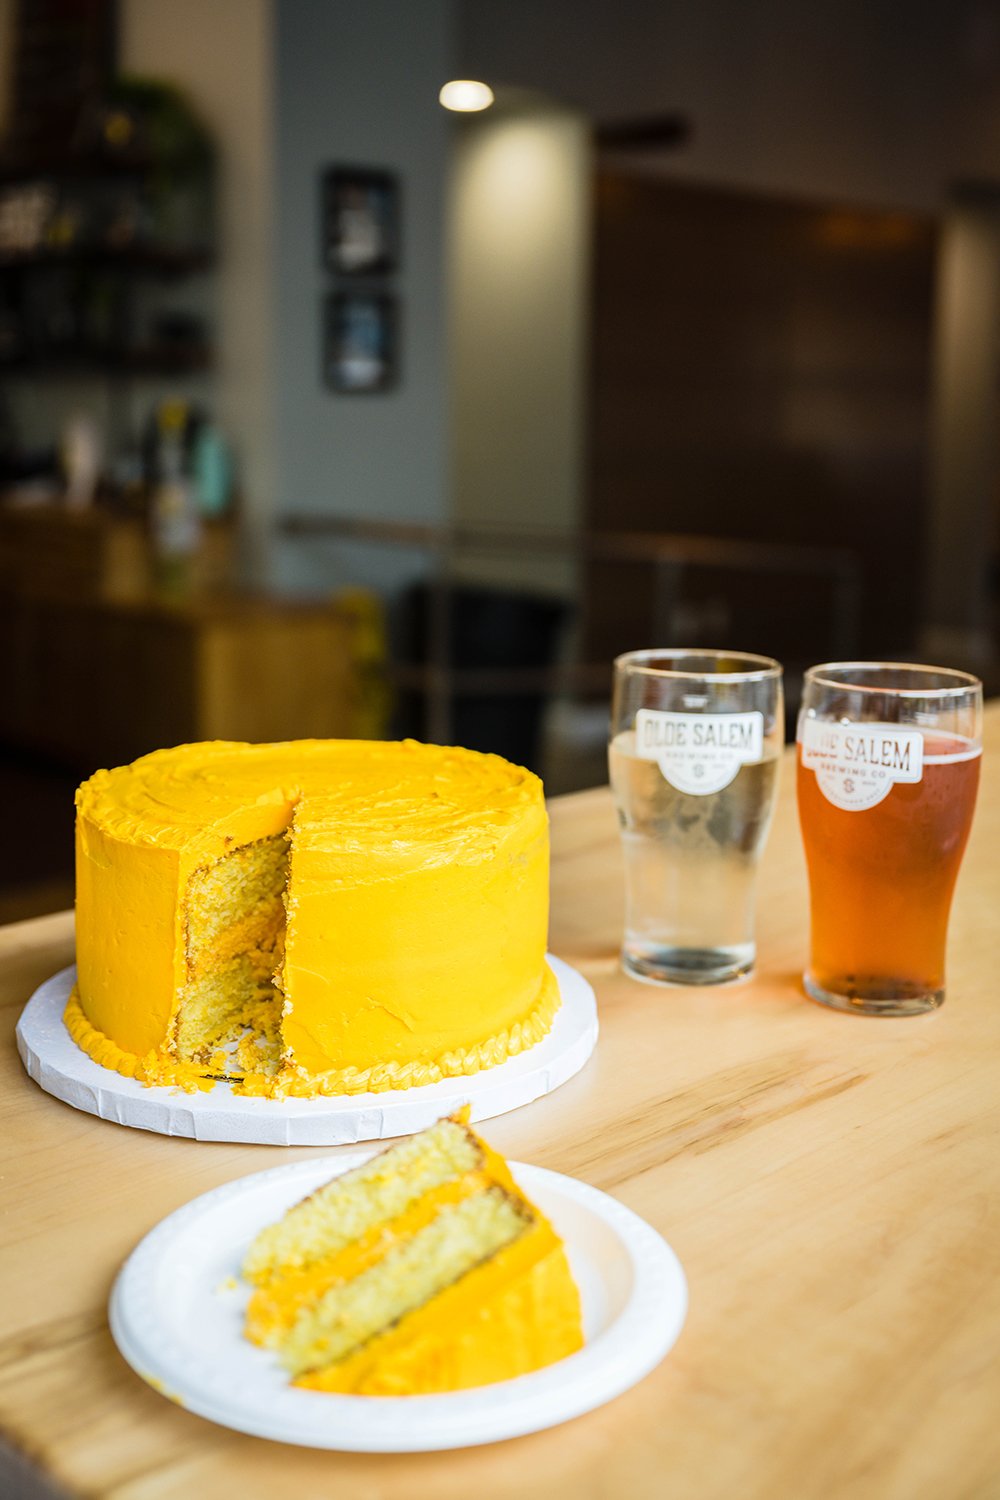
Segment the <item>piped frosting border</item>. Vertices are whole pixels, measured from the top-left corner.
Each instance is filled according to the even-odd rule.
[[[546,964],[537,1002],[524,1019],[468,1048],[449,1051],[436,1060],[414,1060],[404,1064],[387,1063],[363,1070],[352,1067],[330,1070],[314,1076],[287,1065],[272,1075],[251,1073],[227,1079],[234,1094],[278,1099],[373,1093],[414,1088],[492,1068],[531,1048],[549,1033],[561,1003],[558,982]],[[78,989],[74,984],[64,1015],[64,1021],[72,1039],[88,1057],[102,1066],[147,1085],[175,1087],[187,1092],[210,1091],[220,1079],[218,1073],[153,1052],[141,1058],[124,1050],[92,1025],[82,1009]]]

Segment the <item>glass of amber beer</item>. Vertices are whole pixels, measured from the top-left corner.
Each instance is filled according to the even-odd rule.
[[[770,658],[718,650],[665,649],[630,652],[616,659],[609,762],[611,784],[620,823],[625,866],[626,910],[622,965],[631,976],[655,984],[718,984],[751,973],[755,958],[754,913],[756,870],[773,812],[784,729],[782,666]]]
[[[838,1010],[878,1016],[910,1016],[938,1008],[945,997],[945,946],[951,900],[974,812],[981,761],[982,685],[974,676],[948,669],[888,663],[832,663],[811,668],[806,674],[797,738],[798,805],[810,885],[811,946],[804,984],[809,997]]]

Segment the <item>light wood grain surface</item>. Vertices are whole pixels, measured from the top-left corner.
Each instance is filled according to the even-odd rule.
[[[242,1174],[314,1153],[169,1140],[95,1120],[45,1096],[22,1073],[13,1044],[15,1017],[37,984],[72,959],[72,916],[64,913],[0,931],[2,1230],[0,1249],[0,1432],[70,1494],[133,1500],[330,1497],[364,1500],[571,1497],[575,1500],[776,1500],[996,1500],[1000,1493],[1000,995],[997,972],[1000,895],[1000,706],[989,711],[983,789],[952,919],[947,1002],[939,1014],[901,1022],[838,1015],[807,1002],[798,983],[806,946],[806,889],[788,764],[775,827],[761,867],[758,975],[742,986],[690,992],[643,987],[618,972],[622,870],[609,794],[601,789],[555,802],[552,949],[587,974],[598,992],[603,1037],[591,1064],[555,1095],[486,1126],[486,1135],[510,1156],[570,1173],[613,1194],[656,1226],[676,1248],[690,1278],[691,1312],[675,1351],[641,1384],[606,1407],[555,1430],[482,1449],[408,1458],[315,1453],[239,1436],[176,1408],[143,1384],[119,1358],[107,1331],[106,1304],[116,1269],[148,1228],[192,1196]]]

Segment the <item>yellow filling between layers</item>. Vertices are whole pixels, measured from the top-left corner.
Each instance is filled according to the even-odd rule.
[[[337,1362],[426,1302],[525,1232],[531,1222],[525,1207],[499,1187],[491,1187],[459,1202],[442,1206],[430,1222],[392,1245],[380,1260],[348,1280],[335,1283],[314,1304],[303,1307],[280,1345],[281,1364],[296,1376]]]
[[[424,1194],[468,1173],[482,1162],[483,1152],[465,1127],[449,1117],[408,1140],[379,1153],[361,1166],[339,1177],[290,1209],[280,1221],[265,1228],[254,1240],[244,1261],[243,1274],[257,1286],[263,1286],[276,1274],[304,1270],[318,1260],[329,1257],[365,1235],[373,1228],[399,1216]]]

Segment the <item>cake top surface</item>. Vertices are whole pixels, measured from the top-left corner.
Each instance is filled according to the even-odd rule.
[[[542,786],[537,776],[494,755],[409,741],[301,740],[269,744],[212,741],[156,751],[126,766],[98,771],[78,789],[78,816],[112,838],[169,849],[188,850],[206,840],[239,843],[288,827],[294,813],[296,836],[321,847],[328,841],[339,850],[390,851],[398,858],[409,847],[425,850],[433,842],[448,856],[480,850],[522,819],[527,808],[542,807]]]

